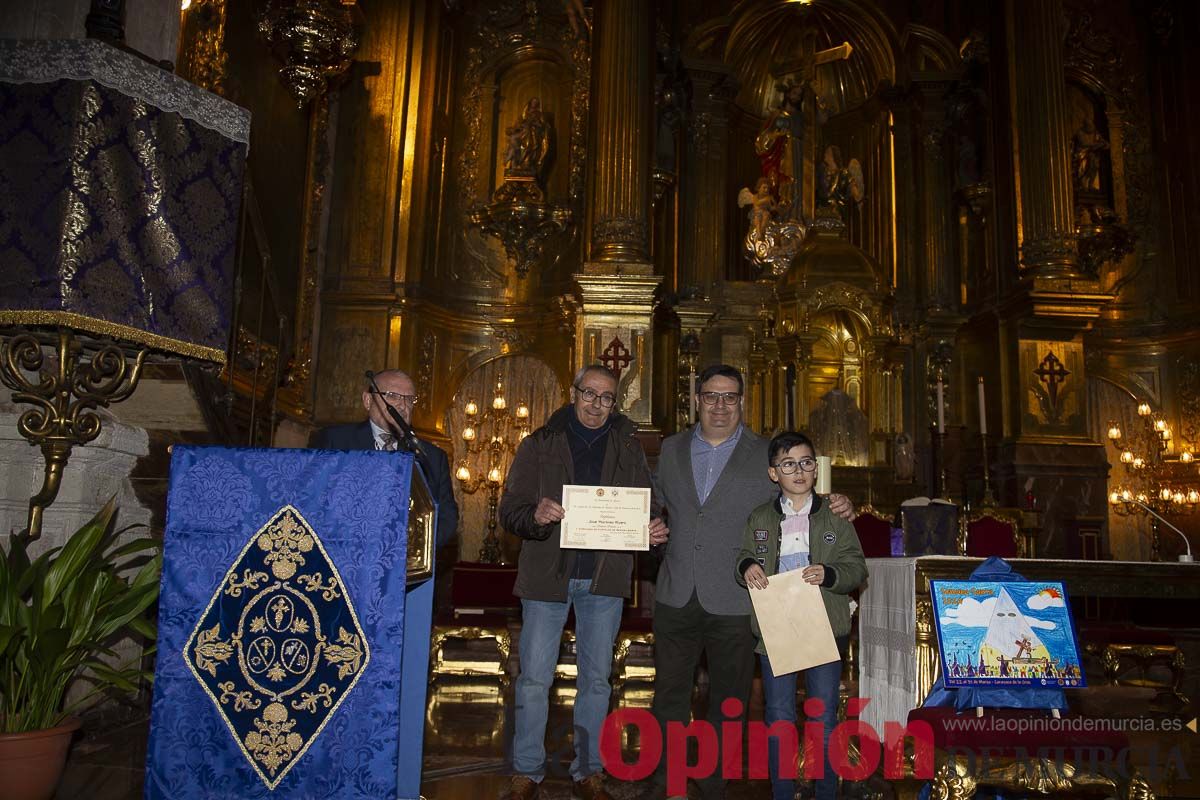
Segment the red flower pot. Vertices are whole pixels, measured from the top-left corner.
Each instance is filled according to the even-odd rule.
[[[82,725],[78,718],[71,718],[58,727],[21,733],[0,734],[0,791],[7,800],[52,800],[64,769],[68,750],[73,734]]]

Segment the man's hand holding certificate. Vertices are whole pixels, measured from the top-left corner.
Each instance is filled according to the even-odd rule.
[[[560,544],[561,548],[625,551],[647,551],[653,540],[661,539],[652,528],[663,528],[661,538],[665,539],[665,529],[660,520],[651,521],[651,489],[645,488],[564,485],[563,490],[563,516],[560,528]]]

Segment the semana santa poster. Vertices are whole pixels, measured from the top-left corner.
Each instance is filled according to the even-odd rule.
[[[992,686],[1080,687],[1085,685],[1070,606],[1061,582],[938,581],[931,582],[943,680],[947,687]]]

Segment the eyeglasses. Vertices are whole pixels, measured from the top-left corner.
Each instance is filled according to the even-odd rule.
[[[585,403],[592,404],[598,399],[602,407],[607,408],[612,408],[616,402],[616,397],[610,393],[599,394],[590,388],[585,388],[578,385],[573,386],[583,399]]]
[[[418,397],[414,395],[407,395],[390,391],[380,391],[378,394],[382,396],[387,402],[391,402],[402,405],[415,406]]]
[[[732,405],[737,403],[741,397],[741,393],[731,392],[700,392],[699,396],[702,402],[706,405],[715,405],[719,402],[724,405]]]
[[[774,468],[786,475],[794,474],[799,469],[805,472],[814,472],[818,464],[814,458],[805,458],[798,461],[789,459],[774,465]]]

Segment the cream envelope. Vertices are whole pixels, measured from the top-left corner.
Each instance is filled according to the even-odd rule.
[[[772,672],[776,675],[786,674],[839,660],[840,657],[821,595],[820,587],[803,582],[801,569],[769,577],[767,589],[749,589],[753,606],[769,658]]]

